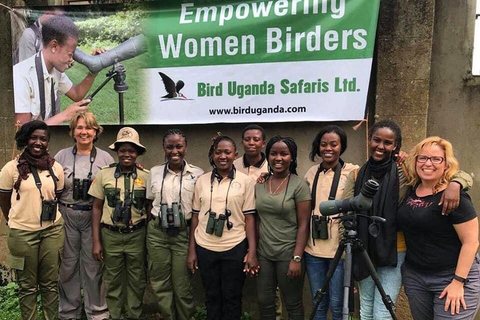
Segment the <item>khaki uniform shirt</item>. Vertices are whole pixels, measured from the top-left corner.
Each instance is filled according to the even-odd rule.
[[[166,164],[154,166],[150,171],[147,182],[146,198],[153,201],[153,204],[151,213],[156,217],[160,216],[161,208],[161,203],[167,203],[170,208],[172,203],[173,202],[180,203],[180,193],[181,191],[181,208],[186,220],[191,219],[192,206],[194,190],[196,181],[204,172],[202,169],[196,166],[189,164],[185,161],[183,172],[176,173],[168,168],[165,173],[165,168]],[[163,191],[162,188],[162,180],[163,182]],[[180,182],[180,177],[183,180]],[[180,184],[182,188],[180,191]]]
[[[98,171],[92,183],[88,193],[94,197],[104,201],[103,211],[101,223],[109,225],[113,225],[121,227],[125,227],[124,223],[118,222],[114,224],[112,220],[115,207],[115,193],[119,198],[124,204],[126,191],[130,194],[133,185],[133,196],[131,210],[131,225],[134,225],[146,218],[145,202],[146,196],[146,185],[148,177],[148,170],[136,169],[137,173],[136,179],[133,179],[132,174],[121,174],[117,180],[114,176],[116,170],[116,166],[109,166]]]
[[[17,229],[29,231],[36,231],[44,229],[58,222],[61,217],[61,214],[57,207],[57,212],[55,221],[42,221],[40,226],[42,207],[42,200],[33,176],[30,172],[27,179],[21,181],[19,191],[20,199],[17,200],[17,192],[13,189],[14,183],[18,180],[19,173],[17,168],[18,160],[11,160],[3,167],[0,173],[0,192],[11,192],[11,206],[9,214],[9,219],[8,226],[13,229]],[[51,200],[55,199],[54,182],[50,174],[49,170],[37,170],[42,184],[42,194],[45,200]],[[64,187],[64,175],[62,166],[58,162],[54,162],[52,169],[58,179],[57,183],[57,191],[60,192]]]
[[[339,227],[340,225],[340,220],[336,219],[330,219],[328,225],[329,239],[325,240],[315,239],[315,245],[313,241],[310,227],[310,234],[305,251],[313,256],[323,258],[333,258],[339,245],[340,237]],[[312,215],[321,215],[319,208],[319,204],[323,201],[329,200],[330,193],[333,182],[335,172],[335,168],[325,171],[321,171],[319,175],[316,189],[315,204]],[[350,163],[345,163],[342,168],[337,190],[336,195],[336,199],[342,199],[343,194],[348,175],[351,171],[359,167]],[[315,165],[308,170],[304,177],[308,184],[311,192],[313,191],[313,184],[315,177],[320,165]]]
[[[212,172],[203,175],[196,181],[193,205],[193,214],[198,214],[198,218],[199,222],[194,234],[196,243],[202,247],[212,251],[221,252],[230,250],[240,243],[246,238],[245,223],[245,215],[255,213],[254,185],[253,180],[246,175],[233,169],[228,177],[224,178],[219,181],[216,175],[212,178]],[[231,210],[231,216],[229,219],[233,224],[233,229],[227,230],[226,223],[221,238],[213,234],[206,233],[206,228],[209,215],[210,201],[211,199],[211,211],[216,213],[216,219],[221,214],[225,214],[226,209]]]
[[[248,164],[245,159],[245,154],[241,157],[236,159],[233,163],[237,172],[241,172],[249,176],[256,182],[257,178],[263,173],[268,172],[268,162],[264,154],[260,162],[253,165],[248,165]]]

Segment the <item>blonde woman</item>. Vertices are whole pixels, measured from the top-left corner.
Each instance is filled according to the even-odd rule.
[[[75,144],[70,147],[61,150],[55,155],[55,159],[62,165],[65,178],[65,187],[59,199],[59,209],[64,219],[65,240],[62,260],[59,272],[59,319],[80,319],[82,315],[82,288],[86,315],[90,319],[107,319],[109,315],[105,299],[105,292],[102,282],[102,264],[92,257],[92,234],[91,223],[93,198],[87,193],[91,182],[100,168],[105,167],[114,162],[113,158],[109,153],[94,146],[103,129],[98,123],[92,112],[79,112],[70,120],[70,134]]]
[[[398,211],[398,225],[403,231],[408,249],[402,271],[404,285],[414,319],[473,319],[478,309],[480,297],[480,266],[478,254],[478,220],[475,209],[469,196],[462,191],[459,206],[448,215],[442,214],[442,207],[438,204],[451,178],[459,172],[459,164],[454,156],[451,143],[439,137],[431,137],[425,139],[414,147],[408,162],[411,190]]]

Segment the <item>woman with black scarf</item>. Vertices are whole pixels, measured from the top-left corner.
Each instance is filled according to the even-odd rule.
[[[2,168],[0,178],[0,206],[10,229],[7,242],[10,253],[10,266],[15,270],[19,289],[19,296],[22,319],[37,319],[37,291],[41,295],[45,319],[54,319],[58,314],[58,291],[57,287],[60,251],[63,245],[64,237],[61,215],[57,205],[57,197],[61,194],[64,184],[64,178],[63,167],[48,154],[48,145],[50,138],[49,127],[42,121],[34,120],[23,125],[16,134],[15,138],[18,149],[23,151],[19,158],[9,162]]]
[[[385,292],[395,303],[401,287],[401,277],[400,268],[405,258],[406,247],[403,233],[398,231],[396,219],[398,207],[405,197],[408,191],[407,180],[403,167],[396,163],[402,142],[401,131],[398,125],[390,120],[382,120],[373,125],[370,130],[368,143],[370,154],[369,160],[357,171],[352,171],[347,180],[343,197],[348,198],[359,194],[361,188],[368,179],[374,179],[381,185],[374,198],[372,208],[363,214],[380,216],[386,219],[386,223],[380,224],[380,234],[376,237],[371,236],[368,231],[369,221],[362,218],[357,219],[357,227],[358,235],[361,240],[375,267]],[[360,316],[362,320],[385,319],[391,319],[389,312],[384,305],[381,297],[373,281],[363,260],[354,253],[354,259],[353,272],[358,285],[360,300]],[[447,212],[458,206],[461,186],[468,188],[472,186],[471,177],[464,173],[460,173],[456,176],[448,186],[442,198],[443,212]]]

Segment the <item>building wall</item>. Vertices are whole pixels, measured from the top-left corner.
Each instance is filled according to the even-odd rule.
[[[480,79],[471,77],[471,68],[475,14],[475,1],[461,1],[437,0],[435,8],[435,20],[430,91],[430,111],[428,115],[428,135],[438,135],[451,141],[454,147],[455,155],[459,159],[462,169],[474,176],[474,188],[469,192],[477,209],[480,210],[480,92]]]

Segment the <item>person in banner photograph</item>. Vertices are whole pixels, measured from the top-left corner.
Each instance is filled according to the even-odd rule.
[[[50,18],[55,15],[62,15],[63,11],[58,8],[53,8],[52,10],[48,10],[42,13],[34,22],[29,25],[22,31],[17,43],[13,53],[13,65],[25,60],[35,54],[39,52],[43,47],[42,35],[41,33],[43,24]]]
[[[84,98],[94,81],[96,75],[90,72],[80,83],[74,85],[64,72],[73,64],[73,54],[78,44],[78,30],[72,20],[62,15],[54,15],[45,21],[42,27],[42,33],[43,49],[29,58],[15,65],[13,69],[14,87],[15,117],[16,122],[21,124],[33,120],[43,120],[50,125],[56,125],[69,120],[77,112],[87,110],[90,100]],[[57,96],[65,94],[75,102],[62,111],[55,103]],[[104,50],[96,50],[93,54],[99,54]]]

